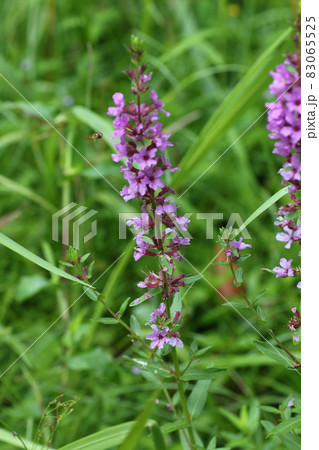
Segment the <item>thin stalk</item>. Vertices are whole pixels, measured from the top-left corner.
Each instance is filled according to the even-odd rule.
[[[107,310],[118,322],[120,324],[137,340],[140,341],[147,351],[151,352],[151,354],[158,358],[161,363],[165,366],[174,377],[176,377],[176,372],[157,354],[151,350],[149,346],[145,343],[141,337],[134,333],[134,331],[115,313],[107,304],[96,290],[92,284],[90,287],[96,296],[97,300],[98,300],[104,305]],[[84,272],[82,267],[76,262],[75,266],[81,273],[81,279],[90,284],[89,280],[87,276]]]
[[[183,413],[185,421],[185,423],[188,427],[189,436],[190,440],[190,449],[196,449],[196,445],[192,423],[191,416],[188,409],[186,396],[185,394],[183,385],[184,383],[180,378],[181,374],[177,354],[176,347],[172,347],[172,357],[175,371],[176,375],[176,380],[179,394]],[[169,319],[171,318],[170,311],[170,307],[168,303],[168,285],[165,271],[163,273],[164,285],[166,310],[168,318]]]
[[[262,319],[250,301],[241,287],[242,286],[236,286],[239,292],[249,308],[252,311],[256,317],[262,324],[264,328],[268,333],[270,336],[274,338],[274,339],[283,351],[295,362],[298,367],[302,367],[300,362],[279,340],[275,335],[273,331],[269,329],[267,325],[263,323]],[[233,265],[230,261],[229,265],[235,282],[236,282],[236,278],[235,273],[233,266]]]

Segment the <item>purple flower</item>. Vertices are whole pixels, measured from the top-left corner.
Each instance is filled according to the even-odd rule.
[[[281,277],[281,278],[292,277],[294,276],[294,270],[292,269],[291,268],[292,259],[288,260],[288,262],[286,258],[281,258],[280,261],[280,265],[281,267],[276,266],[273,270],[276,274],[276,278]]]
[[[294,405],[293,401],[296,399],[293,397],[292,396],[287,405],[288,409],[289,407],[293,407]]]
[[[142,147],[142,149],[132,157],[135,162],[139,163],[139,167],[143,170],[147,168],[150,168],[158,163],[155,157],[158,148],[154,148],[150,150],[149,151],[146,147]]]
[[[230,242],[230,245],[239,251],[244,249],[248,247],[253,247],[249,244],[245,244],[245,243],[241,241],[243,241],[243,237],[242,236],[239,240],[239,241],[234,240]]]
[[[179,333],[176,333],[170,332],[171,338],[170,336],[169,343],[170,345],[174,347],[176,346],[182,348],[183,348],[183,343],[179,337],[180,336]]]
[[[290,249],[292,243],[296,241],[299,241],[301,236],[301,231],[300,224],[295,232],[287,226],[283,227],[284,232],[281,232],[276,235],[276,239],[279,241],[286,242],[285,248]]]
[[[160,318],[164,317],[167,318],[166,313],[165,315],[166,306],[164,302],[161,302],[159,308],[154,310],[155,311],[150,314],[150,322],[151,322],[155,323],[157,319],[157,315]]]
[[[153,331],[153,333],[148,334],[145,338],[152,341],[150,345],[150,346],[153,350],[156,346],[160,349],[162,349],[165,343],[169,343],[170,342],[170,338],[166,336],[169,330],[170,329],[166,326],[162,329],[158,329],[156,325],[154,323],[151,327]]]

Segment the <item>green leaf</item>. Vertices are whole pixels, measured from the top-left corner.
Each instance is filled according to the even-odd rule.
[[[211,380],[216,378],[220,376],[225,373],[226,369],[208,368],[209,369],[195,370],[189,370],[184,373],[180,378],[180,379],[185,381],[196,380]]]
[[[259,351],[266,355],[270,358],[278,362],[286,367],[288,367],[294,364],[295,364],[285,352],[281,349],[270,345],[269,343],[261,341],[254,341],[254,344]]]
[[[155,405],[155,400],[158,396],[159,390],[157,390],[148,401],[143,411],[139,415],[133,425],[130,431],[122,443],[118,450],[134,450],[137,446],[142,435],[143,434],[145,425],[147,420],[150,416],[152,412]]]
[[[237,232],[235,237],[245,228],[260,215],[269,208],[281,198],[288,193],[288,191],[289,187],[287,186],[281,189],[267,200],[251,214],[239,228]]]
[[[209,345],[211,346],[208,346],[196,351],[196,357],[202,356],[203,355],[214,346]]]
[[[179,420],[172,423],[166,423],[165,425],[161,426],[161,429],[164,434],[169,434],[175,431],[177,431],[181,429],[187,428],[187,425],[186,425],[184,420]]]
[[[182,293],[178,292],[174,294],[174,296],[173,301],[170,308],[170,314],[173,319],[177,311],[181,311],[182,309],[182,303],[181,294]]]
[[[245,309],[249,308],[247,304],[246,303],[242,303],[233,301],[228,301],[224,303],[222,303],[222,306],[231,307],[235,308],[236,309]]]
[[[96,261],[93,261],[89,264],[88,269],[88,279],[90,279],[91,278],[93,274],[93,270],[95,262]]]
[[[161,430],[157,423],[158,422],[154,422],[151,427],[152,438],[153,440],[154,446],[154,450],[165,450],[167,449],[165,441]]]
[[[84,255],[80,258],[80,263],[84,263],[90,255],[90,253],[88,253]]]
[[[139,298],[132,301],[129,305],[131,307],[138,306],[144,302],[148,300],[149,300],[146,296],[145,298],[145,294],[149,294],[154,296],[155,295],[161,291],[161,289],[159,288],[152,288],[150,289],[140,297]]]
[[[189,276],[184,278],[183,281],[188,285],[189,285],[197,281],[202,278],[203,278],[203,275],[199,274],[200,275]]]
[[[246,109],[250,102],[254,100],[261,91],[266,88],[269,83],[269,72],[275,65],[279,57],[281,58],[281,45],[291,34],[291,28],[289,28],[273,43],[267,49],[256,61],[220,105],[206,124],[193,144],[184,156],[181,162],[178,164],[181,170],[175,173],[173,177],[172,183],[175,187],[180,185],[189,180],[190,175],[198,165],[199,162],[215,147],[217,142],[234,123],[242,116],[242,112]]]
[[[59,260],[59,263],[64,266],[73,268],[75,266],[71,264],[71,263]]]
[[[120,323],[114,318],[108,317],[110,318],[103,318],[95,319],[91,319],[92,321],[97,322],[108,325],[116,325]]]
[[[138,321],[134,315],[131,315],[130,320],[130,326],[134,333],[139,336],[141,333],[141,327]]]
[[[187,402],[189,411],[193,419],[194,418],[198,417],[201,413],[205,405],[207,399],[209,387],[211,380],[202,380],[197,382],[192,391],[189,397]]]
[[[55,213],[55,206],[50,203],[34,192],[30,189],[7,178],[0,174],[0,184],[2,187],[25,197],[41,206],[43,208],[51,213]]]
[[[267,319],[265,314],[263,310],[259,305],[257,308],[257,312],[260,318],[260,321],[265,324],[267,323]]]
[[[134,358],[128,357],[127,355],[123,355],[123,358],[130,361],[135,365],[137,364],[141,369],[154,375],[163,377],[164,378],[169,378],[173,376],[171,372],[167,369],[163,367],[160,363],[154,362],[148,359],[142,357]]]
[[[99,293],[91,288],[82,287],[84,292],[88,297],[89,299],[93,301],[97,301],[99,296]]]
[[[210,441],[207,447],[207,450],[214,450],[216,449],[217,441],[216,437],[213,437]]]
[[[240,264],[241,263],[247,259],[251,256],[251,254],[248,254],[244,255],[238,258],[240,259],[236,260],[236,264]]]
[[[267,437],[269,436],[283,434],[288,433],[293,431],[298,432],[299,432],[301,425],[301,417],[299,416],[297,417],[290,418],[288,419],[283,421],[278,425],[276,426],[269,432]]]
[[[17,436],[13,435],[13,432],[10,432],[4,429],[0,429],[0,442],[4,442],[8,444],[14,448],[19,448],[26,449],[24,448],[35,450],[47,450],[48,447],[46,446],[39,445],[28,440]],[[22,443],[19,439],[19,437],[24,442]],[[54,449],[50,447],[50,450],[54,450]],[[6,447],[8,446],[4,447],[2,448],[8,448]],[[25,445],[22,444],[24,443]]]
[[[87,436],[64,446],[59,448],[59,450],[106,450],[115,446],[120,445],[127,435],[131,429],[135,422],[133,421],[122,423],[122,424],[110,427],[96,433]]]
[[[149,236],[143,235],[142,240],[143,238],[143,241],[152,245],[154,245],[154,241]]]
[[[127,308],[129,300],[130,300],[130,297],[128,297],[121,305],[119,312],[119,317],[121,318],[124,314]]]
[[[171,275],[173,272],[173,268],[167,259],[164,255],[159,255],[159,256],[161,267],[166,267],[167,271],[167,273]],[[152,243],[153,245],[153,242]]]
[[[251,304],[254,305],[258,302],[259,299],[265,295],[268,291],[268,289],[264,289],[264,290],[252,298],[250,300]]]
[[[35,274],[35,275],[26,276],[22,276],[18,284],[16,294],[16,300],[20,303],[29,298],[33,296],[39,292],[43,289],[50,285],[50,280],[40,275]]]
[[[261,405],[260,410],[268,412],[275,414],[280,414],[279,408],[278,410],[277,408],[270,406],[262,406]]]
[[[196,341],[195,340],[193,341],[192,342],[189,349],[190,351],[190,356],[194,355],[197,351],[198,349],[198,345]]]
[[[242,268],[238,268],[235,272],[236,284],[237,286],[241,286],[243,281],[243,273]]]
[[[85,286],[91,286],[84,282],[54,266],[52,264],[33,253],[14,241],[2,233],[0,233],[0,244],[2,244],[6,247],[22,256],[28,260],[48,271],[53,273],[59,276],[70,280],[76,283],[81,284]]]

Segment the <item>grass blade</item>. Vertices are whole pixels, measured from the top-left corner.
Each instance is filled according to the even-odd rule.
[[[122,424],[110,427],[96,433],[92,434],[60,448],[60,450],[81,450],[85,449],[104,450],[108,449],[120,444],[128,433],[134,423],[135,422],[127,422]]]
[[[72,281],[85,286],[89,286],[88,284],[67,273],[48,262],[11,239],[2,233],[0,233],[0,243],[11,250],[22,256],[31,262],[54,274]]]
[[[242,116],[242,113],[248,105],[260,91],[266,87],[269,81],[269,70],[273,68],[277,61],[279,55],[281,57],[280,45],[291,35],[291,28],[289,28],[271,45],[265,51],[250,68],[218,108],[206,124],[194,143],[186,153],[181,161],[178,165],[181,171],[175,173],[173,177],[172,184],[177,187],[183,184],[188,180],[189,176],[195,169],[201,159],[208,153],[218,140],[234,123],[238,119]]]

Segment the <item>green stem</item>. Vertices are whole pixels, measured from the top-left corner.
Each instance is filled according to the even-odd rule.
[[[191,416],[188,409],[187,402],[183,384],[184,383],[180,378],[180,372],[177,354],[175,346],[172,349],[172,354],[174,366],[176,374],[176,378],[181,404],[185,421],[185,423],[188,427],[189,436],[190,440],[190,449],[195,450],[196,446],[195,438],[193,429]]]
[[[188,409],[186,396],[184,390],[184,385],[183,387],[184,382],[180,378],[181,375],[176,348],[177,347],[172,347],[172,357],[175,371],[176,375],[176,380],[179,394],[183,413],[185,422],[188,428],[189,436],[190,441],[189,444],[190,449],[196,449],[196,445],[191,416]],[[166,296],[165,302],[168,319],[171,319],[170,311],[170,307],[168,301],[168,286],[166,274],[163,270],[164,291]]]
[[[242,286],[236,286],[239,292],[249,308],[254,314],[256,317],[262,324],[264,328],[270,336],[274,338],[274,339],[284,352],[296,363],[297,367],[301,367],[301,363],[300,362],[279,340],[275,335],[273,331],[269,329],[267,325],[263,323],[262,319],[250,301],[241,287]],[[233,265],[230,261],[229,264],[235,283],[236,282],[236,278],[235,273],[233,266]]]
[[[107,310],[118,322],[120,324],[137,340],[144,346],[146,350],[150,352],[157,357],[162,364],[166,367],[173,376],[177,376],[174,370],[156,353],[151,350],[150,348],[144,341],[141,337],[134,333],[134,331],[112,310],[102,298],[98,298],[100,297],[93,286],[91,286],[91,288],[94,292],[97,297],[98,300],[101,301]],[[89,282],[88,279],[85,279],[86,282]]]

